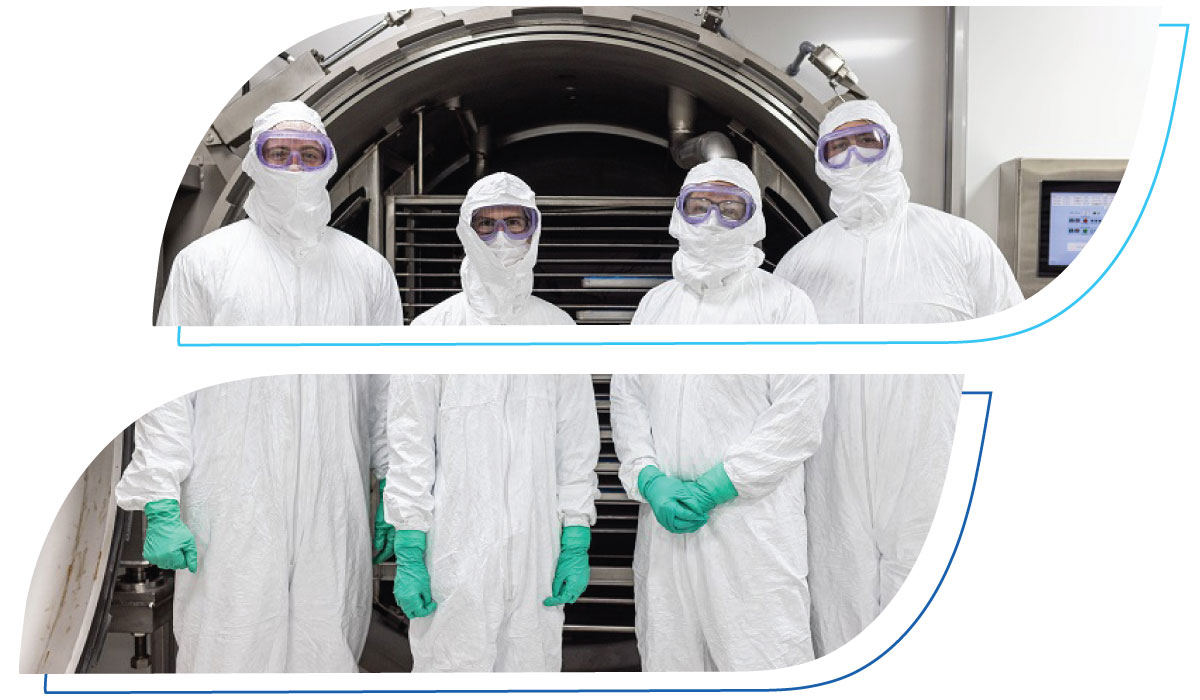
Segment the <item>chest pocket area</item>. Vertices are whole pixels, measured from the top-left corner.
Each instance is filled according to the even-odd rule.
[[[553,411],[556,401],[556,375],[511,375],[507,377],[509,381],[509,402],[511,407],[515,408],[518,403],[523,403],[526,407],[541,415],[553,415]]]
[[[715,435],[722,435],[727,447],[739,442],[752,431],[757,416],[770,407],[769,392],[769,377],[765,375],[739,375],[700,375],[691,377],[692,387],[689,391],[688,408],[693,420],[702,422]]]
[[[880,246],[870,261],[871,268],[881,274],[869,283],[867,322],[897,323],[938,323],[960,320],[971,316],[971,301],[966,289],[966,280],[959,254],[953,249],[951,242],[931,236],[916,246],[912,237],[888,241],[889,246]]]
[[[444,376],[440,399],[440,407],[444,410],[459,408],[487,406],[503,407],[509,377],[505,375],[450,375]]]
[[[555,400],[555,375],[504,375],[482,374],[478,375],[448,375],[443,378],[440,404],[443,409],[486,406],[492,406],[501,411],[507,406],[515,407],[524,402],[533,402],[553,407]]]

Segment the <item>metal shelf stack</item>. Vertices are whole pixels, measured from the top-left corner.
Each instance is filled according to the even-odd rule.
[[[643,293],[671,277],[671,258],[678,245],[667,233],[673,199],[657,197],[541,197],[538,201],[543,220],[538,264],[535,270],[534,294],[568,312],[579,324],[628,323]],[[407,322],[460,290],[459,270],[463,253],[455,231],[462,198],[455,196],[418,195],[392,197],[387,232],[387,250],[391,251]]]

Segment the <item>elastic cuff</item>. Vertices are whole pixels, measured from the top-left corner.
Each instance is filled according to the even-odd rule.
[[[709,493],[718,505],[734,499],[739,495],[736,489],[729,478],[722,464],[703,473],[696,481],[699,486]]]
[[[646,496],[646,488],[650,483],[665,475],[655,465],[649,464],[642,468],[637,479],[637,487],[640,494],[645,498]]]
[[[593,510],[588,513],[577,513],[567,514],[565,513],[561,515],[561,523],[562,527],[580,526],[590,528],[596,521],[596,516],[593,505]]]
[[[562,528],[561,539],[561,549],[574,548],[581,548],[585,550],[589,548],[591,540],[590,528],[581,526],[570,526]]]
[[[144,508],[147,518],[152,519],[160,517],[175,519],[180,519],[180,508],[178,500],[174,499],[161,499],[144,504]]]
[[[418,530],[395,530],[393,546],[396,550],[403,547],[416,548],[423,552],[426,550],[427,536],[425,532]]]

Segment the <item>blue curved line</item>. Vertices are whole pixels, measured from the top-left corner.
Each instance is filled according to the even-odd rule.
[[[1129,233],[1112,260],[1082,294],[1059,311],[1043,321],[1018,331],[982,338],[951,340],[811,341],[523,341],[425,342],[288,342],[239,343],[235,342],[182,343],[182,326],[177,327],[177,346],[182,347],[526,347],[535,346],[558,347],[617,346],[807,346],[830,345],[951,345],[974,344],[1006,339],[1027,333],[1043,326],[1056,319],[1077,304],[1093,290],[1112,268],[1126,248],[1143,217],[1158,179],[1171,134],[1180,89],[1190,27],[1186,24],[1160,24],[1159,28],[1183,28],[1185,32],[1168,125],[1150,188]]]
[[[691,688],[677,689],[655,688],[631,689],[475,689],[457,690],[437,689],[431,690],[409,689],[304,690],[186,690],[154,691],[150,690],[54,691],[48,689],[48,674],[43,674],[43,695],[66,695],[80,694],[87,695],[201,694],[208,695],[243,694],[354,694],[358,695],[377,694],[502,693],[720,693],[727,692],[750,693],[781,692],[811,689],[842,681],[867,669],[886,655],[908,635],[926,612],[941,588],[959,549],[971,510],[978,480],[990,417],[993,391],[962,391],[963,395],[987,396],[983,427],[969,499],[953,550],[936,587],[919,613],[900,636],[882,652],[860,667],[841,676],[822,682],[790,687],[729,689],[723,688]]]

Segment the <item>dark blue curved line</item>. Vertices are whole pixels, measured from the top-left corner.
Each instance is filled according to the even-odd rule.
[[[1164,28],[1183,28],[1185,32],[1168,126],[1151,185],[1132,228],[1114,257],[1097,278],[1081,295],[1047,319],[1021,330],[984,338],[953,340],[816,341],[524,341],[426,342],[337,342],[183,343],[181,337],[182,326],[177,327],[177,346],[182,347],[526,347],[535,346],[558,347],[617,346],[806,346],[829,345],[956,345],[981,343],[1010,338],[1030,332],[1056,319],[1077,304],[1092,291],[1109,272],[1126,248],[1143,217],[1158,179],[1171,134],[1181,82],[1190,24],[1159,24]]]
[[[822,682],[792,687],[727,689],[723,688],[693,688],[675,689],[655,688],[633,689],[477,689],[455,690],[393,689],[371,690],[181,690],[161,691],[141,690],[119,691],[115,690],[93,691],[49,691],[48,686],[48,674],[43,674],[43,694],[61,694],[66,695],[83,694],[116,695],[183,694],[221,695],[234,694],[377,694],[500,693],[719,693],[730,692],[747,693],[782,692],[811,689],[842,681],[867,669],[886,655],[907,636],[924,615],[940,590],[959,549],[971,510],[978,480],[990,416],[993,391],[963,391],[962,395],[979,395],[988,396],[979,450],[970,495],[954,548],[937,585],[918,615],[899,637],[883,651],[864,665],[844,675]]]

